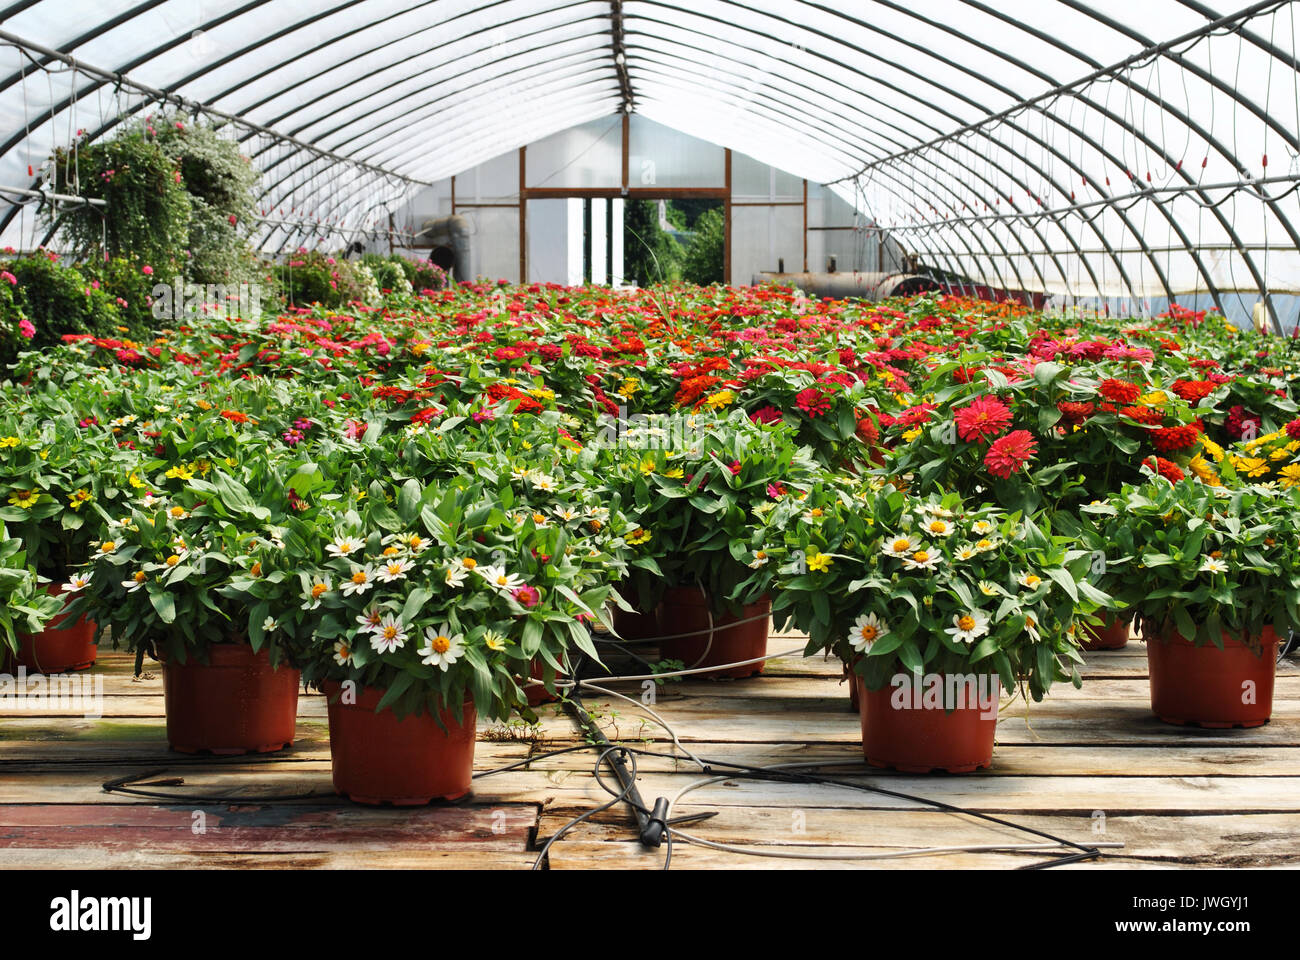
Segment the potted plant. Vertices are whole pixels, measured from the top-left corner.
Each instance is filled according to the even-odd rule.
[[[23,543],[26,555],[53,597],[63,598],[76,589],[75,567],[88,559],[92,543],[102,542],[107,514],[126,499],[122,456],[93,423],[78,419],[66,399],[47,387],[8,400],[13,412],[0,414],[0,518]],[[84,617],[60,615],[49,621],[44,630],[21,635],[14,657],[17,664],[49,675],[88,668],[96,659],[95,625]]]
[[[1213,487],[1188,477],[1174,484],[1157,477],[1140,486],[1127,486],[1105,503],[1084,508],[1104,519],[1105,538],[1114,546],[1106,564],[1114,571],[1111,590],[1133,609],[1147,650],[1153,712],[1166,722],[1210,727],[1259,726],[1271,717],[1277,637],[1300,624],[1300,492],[1260,486]]]
[[[20,649],[23,637],[38,633],[62,610],[62,601],[44,589],[36,572],[28,563],[22,541],[16,538],[10,539],[4,526],[0,523],[0,641],[0,665],[7,664]]]
[[[779,626],[791,621],[809,634],[807,653],[831,652],[845,663],[858,687],[864,754],[871,764],[913,771],[968,771],[991,764],[1000,688],[1040,700],[1054,681],[1067,678],[1079,685],[1077,621],[1105,602],[1105,596],[1085,580],[1089,555],[1050,533],[1045,520],[964,503],[956,493],[913,498],[892,487],[849,489],[842,484],[815,489],[804,501],[777,507],[783,517],[770,523],[766,563],[778,565],[773,613]]]
[[[745,547],[780,497],[805,489],[823,474],[808,450],[794,444],[794,428],[781,422],[765,424],[752,421],[739,410],[723,418],[687,417],[641,423],[622,439],[610,458],[612,492],[638,517],[639,528],[624,538],[634,557],[653,559],[653,564],[632,562],[628,578],[643,611],[655,603],[661,657],[683,661],[689,668],[743,664],[702,674],[709,678],[744,678],[762,672],[762,658],[766,653],[771,601],[765,586],[754,582]]]
[[[270,608],[272,617],[311,630],[312,642],[305,678],[328,694],[333,775],[336,791],[358,802],[408,805],[463,796],[470,790],[476,717],[482,714],[498,720],[529,709],[522,682],[538,659],[546,664],[547,689],[554,694],[555,675],[565,672],[572,648],[597,658],[586,624],[597,619],[608,595],[609,555],[562,525],[525,513],[521,522],[512,512],[515,504],[478,480],[462,479],[424,485],[409,478],[394,493],[373,482],[356,509],[322,510],[312,518],[291,524],[285,536],[287,561],[298,568],[299,595],[293,603]]]
[[[170,479],[172,490],[142,497],[128,516],[112,522],[84,574],[86,582],[70,609],[93,616],[101,631],[111,628],[113,643],[137,653],[137,671],[147,655],[163,662],[168,743],[176,751],[224,754],[277,751],[293,742],[300,677],[295,637],[279,628],[254,601],[263,588],[248,586],[249,580],[275,592],[291,574],[269,562],[279,549],[285,516],[257,503],[245,481],[261,492],[258,499],[283,501],[283,490],[266,462],[253,460],[241,480],[212,468],[207,481],[183,471]]]

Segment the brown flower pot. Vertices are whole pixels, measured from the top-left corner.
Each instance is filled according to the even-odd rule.
[[[1253,648],[1225,634],[1223,651],[1212,645],[1196,646],[1178,635],[1171,637],[1145,636],[1153,712],[1164,722],[1210,728],[1251,727],[1262,725],[1270,719],[1274,685],[1277,637],[1272,627],[1265,627],[1261,644]]]
[[[976,703],[959,706],[949,712],[941,707],[927,708],[915,704],[921,693],[901,691],[889,685],[875,691],[867,690],[861,677],[853,676],[860,707],[863,752],[868,763],[874,766],[894,768],[906,772],[926,773],[936,769],[951,773],[968,772],[991,766],[997,718],[997,704],[995,699],[989,716]]]
[[[728,614],[711,618],[708,599],[698,587],[674,587],[667,591],[657,610],[658,624],[663,636],[673,638],[660,641],[660,658],[681,660],[687,669],[708,667],[750,660],[766,655],[770,617],[770,599],[765,597],[744,607],[739,618]],[[745,678],[761,674],[765,662],[761,662],[695,675],[706,679]]]
[[[83,616],[71,624],[66,624],[66,614],[59,614],[50,621],[42,632],[35,634],[18,634],[18,652],[12,658],[14,668],[25,666],[28,672],[49,675],[87,669],[95,663],[98,648],[94,642],[95,625]],[[50,584],[46,589],[53,596],[63,596],[66,592],[61,584]]]
[[[649,613],[633,612],[627,612],[615,606],[612,618],[612,626],[620,639],[631,641],[647,640],[659,636],[657,616],[654,610]]]
[[[542,683],[533,683],[524,687],[529,707],[535,707],[545,703],[555,702],[558,698],[554,694],[550,693]],[[538,657],[532,660],[530,666],[530,679],[541,681],[544,677],[545,662],[542,658]],[[563,676],[557,673],[557,680]]]
[[[475,740],[476,711],[472,701],[466,700],[460,717],[446,707],[439,712],[443,727],[428,713],[410,714],[400,719],[389,709],[374,712],[385,691],[368,687],[356,690],[356,703],[344,704],[340,698],[341,684],[329,680],[322,686],[329,700],[328,708],[333,782],[336,792],[362,804],[424,805],[435,799],[454,800],[467,795],[471,789]]]
[[[171,749],[188,753],[240,754],[250,752],[272,752],[290,745],[294,739],[300,671],[284,665],[273,669],[266,648],[256,654],[246,643],[211,644],[206,665],[192,655],[187,663],[167,662],[163,665],[167,736]]]
[[[1130,622],[1109,614],[1105,614],[1100,628],[1085,624],[1080,624],[1080,638],[1082,648],[1086,651],[1093,651],[1121,649],[1127,645],[1130,635]]]

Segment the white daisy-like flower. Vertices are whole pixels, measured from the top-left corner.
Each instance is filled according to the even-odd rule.
[[[468,576],[469,571],[458,563],[453,563],[446,569],[444,581],[447,586],[455,589],[463,586]]]
[[[972,546],[968,544],[957,549],[954,553],[954,559],[960,561],[970,560],[979,554]]]
[[[375,632],[380,628],[383,618],[383,613],[376,607],[372,607],[356,618],[356,622],[361,626],[361,632]]]
[[[63,590],[68,593],[76,593],[90,584],[90,577],[80,574],[73,574],[67,583],[63,585]]]
[[[436,666],[444,671],[464,654],[463,638],[461,634],[452,635],[449,627],[445,626],[437,629],[430,627],[425,630],[425,644],[417,650],[423,664]]]
[[[933,537],[948,537],[955,531],[955,527],[950,521],[938,516],[933,516],[924,523],[923,527],[926,534]]]
[[[987,552],[996,549],[999,543],[996,539],[982,538],[973,545],[976,552]]]
[[[940,563],[941,555],[938,551],[924,547],[920,547],[910,554],[902,558],[905,570],[933,569]]]
[[[935,504],[924,504],[921,509],[924,513],[932,517],[943,518],[952,518],[954,515],[952,511]]]
[[[980,581],[978,587],[982,594],[990,597],[1002,594],[997,586],[988,581]]]
[[[747,565],[754,570],[767,564],[770,559],[764,550],[755,552],[754,559]]]
[[[1212,557],[1206,557],[1199,569],[1202,572],[1209,572],[1213,574],[1226,573],[1229,569],[1229,565],[1220,559]]]
[[[532,475],[532,470],[528,468],[520,468],[516,467],[511,469],[511,478],[515,480],[528,480]]]
[[[1033,590],[1037,588],[1044,583],[1043,579],[1039,576],[1031,572],[1026,572],[1017,581],[1020,585],[1028,589]]]
[[[569,507],[555,508],[554,512],[557,518],[566,522],[572,521],[578,518],[578,513]]]
[[[512,591],[522,585],[522,580],[516,575],[508,574],[502,566],[492,565],[477,568],[476,572],[490,585],[504,592]]]
[[[988,616],[981,611],[977,609],[963,614],[953,614],[953,626],[944,630],[956,640],[969,644],[973,644],[975,640],[987,633],[988,629]]]
[[[854,623],[849,639],[855,651],[863,654],[868,653],[875,642],[890,631],[888,626],[873,613],[861,615]]]
[[[506,649],[508,641],[505,636],[489,628],[484,634],[483,639],[484,644],[491,650],[496,652],[500,652]]]
[[[278,629],[278,624],[273,617],[267,616],[262,625],[263,633],[271,633]]]
[[[315,578],[307,594],[304,598],[305,602],[303,606],[303,610],[312,610],[317,608],[320,604],[322,596],[331,591],[330,581],[326,578]]]
[[[334,658],[337,664],[341,666],[351,666],[353,657],[351,646],[344,640],[339,640],[334,643]]]
[[[373,587],[375,575],[373,570],[369,566],[363,565],[354,567],[348,579],[342,582],[341,591],[344,596],[359,595],[363,594]]]
[[[972,525],[972,532],[977,535],[981,536],[985,536],[994,532],[994,524],[989,521],[980,519]]]
[[[897,558],[902,558],[915,551],[920,543],[905,535],[901,535],[886,539],[882,546],[882,550],[886,555]]]
[[[145,584],[148,578],[144,570],[139,570],[134,574],[132,578],[121,582],[121,585],[125,588],[127,592],[134,592]]]
[[[545,492],[554,492],[556,488],[556,481],[550,476],[543,474],[537,474],[531,478],[531,482],[535,489]]]
[[[407,636],[405,629],[405,625],[391,614],[386,614],[378,627],[370,635],[370,644],[379,654],[390,653],[404,646]]]
[[[375,572],[375,576],[383,582],[388,583],[404,578],[411,568],[411,563],[405,559],[390,559],[379,566]]]
[[[333,557],[345,557],[350,555],[363,547],[364,540],[352,537],[341,537],[334,542],[326,546],[325,551]]]

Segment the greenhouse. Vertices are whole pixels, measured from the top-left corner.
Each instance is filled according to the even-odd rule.
[[[1227,5],[1199,0],[863,0],[853,3],[620,0],[149,0],[22,0],[0,13],[0,867],[33,870],[707,869],[1062,870],[1300,867],[1300,63],[1296,0]],[[101,930],[98,907],[64,884],[50,930]],[[1170,908],[1126,898],[1129,918],[1167,920]],[[1183,902],[1201,920],[1245,921]]]

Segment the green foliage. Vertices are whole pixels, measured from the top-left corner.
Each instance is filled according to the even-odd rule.
[[[700,215],[695,224],[694,236],[686,250],[682,262],[682,279],[689,283],[704,285],[722,282],[724,274],[725,226],[723,211],[717,206]]]
[[[681,278],[682,248],[672,236],[661,229],[659,225],[657,200],[629,200],[625,205],[624,220],[625,238],[624,251],[624,273],[627,280],[643,288],[657,283],[675,282]]]
[[[337,309],[351,302],[374,303],[380,298],[380,292],[374,277],[364,264],[319,252],[302,250],[272,268],[272,272],[286,303],[297,306],[317,304],[328,309]]]
[[[0,293],[0,312],[6,319],[0,321],[0,363],[10,363],[19,349],[44,349],[57,344],[64,333],[91,334],[119,338],[125,325],[128,332],[143,335],[148,328],[137,323],[134,315],[126,315],[113,294],[101,284],[96,285],[96,277],[92,272],[61,264],[54,255],[43,252],[2,263],[0,267],[14,276],[17,282],[14,286],[0,280],[6,289]],[[36,330],[31,340],[6,340],[3,331],[20,316],[28,319]]]

